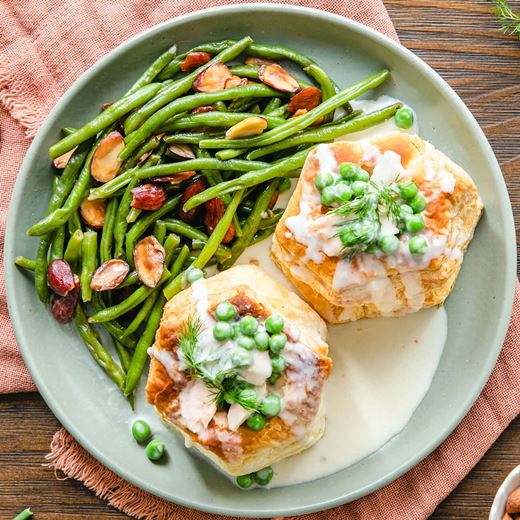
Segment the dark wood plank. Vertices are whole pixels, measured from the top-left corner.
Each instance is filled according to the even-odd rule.
[[[491,4],[485,0],[385,0],[402,42],[438,71],[462,97],[483,127],[501,164],[510,193],[518,230],[520,222],[520,42],[497,32],[497,24],[489,12]],[[22,509],[30,505],[37,514],[37,520],[80,519],[110,519],[126,517],[95,497],[91,492],[75,481],[55,479],[53,472],[43,466],[51,439],[59,424],[38,394],[25,395],[0,396],[0,415],[2,426],[0,438],[0,519],[9,519]],[[479,520],[486,517],[496,490],[508,472],[520,462],[520,418],[512,423],[482,460],[448,498],[438,508],[432,516],[432,520]]]

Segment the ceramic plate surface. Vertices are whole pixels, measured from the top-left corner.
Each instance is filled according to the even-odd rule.
[[[485,136],[464,104],[440,77],[412,53],[382,35],[349,20],[320,11],[275,5],[258,4],[223,7],[191,14],[158,25],[119,46],[89,69],[63,96],[45,122],[29,150],[18,177],[10,209],[5,248],[5,275],[11,316],[22,353],[41,394],[61,422],[90,453],[121,476],[140,487],[171,501],[206,511],[239,516],[272,516],[304,513],[346,503],[374,491],[407,471],[437,447],[462,419],[488,379],[501,348],[511,311],[516,267],[515,238],[511,207],[499,167]],[[179,439],[169,434],[169,461],[161,465],[150,464],[129,433],[130,408],[86,351],[73,326],[61,327],[37,299],[31,279],[13,266],[15,255],[34,256],[38,240],[26,236],[25,230],[43,215],[50,192],[52,171],[47,148],[59,139],[61,126],[79,126],[96,114],[102,103],[117,99],[154,58],[176,41],[182,51],[204,41],[238,38],[250,34],[256,41],[293,47],[316,59],[343,89],[384,66],[392,70],[392,78],[377,91],[407,101],[418,113],[422,135],[473,175],[486,208],[454,289],[446,304],[449,321],[448,340],[430,390],[403,431],[376,452],[351,467],[323,479],[285,488],[242,492],[210,467],[182,448]]]

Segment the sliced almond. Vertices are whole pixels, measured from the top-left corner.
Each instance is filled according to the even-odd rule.
[[[233,75],[227,66],[219,60],[198,74],[192,85],[194,90],[201,92],[213,92],[225,89],[226,80],[230,79]]]
[[[131,190],[132,194],[132,198],[131,207],[138,209],[152,211],[160,209],[164,205],[167,196],[166,191],[162,186],[150,183],[146,183]]]
[[[309,111],[306,109],[302,108],[297,110],[296,110],[292,116],[288,119],[293,119],[301,116],[307,113]]]
[[[164,271],[165,251],[163,247],[153,235],[151,235],[141,240],[135,246],[133,254],[136,272],[139,278],[143,284],[149,287],[156,287]]]
[[[119,259],[112,259],[103,263],[93,274],[90,284],[91,289],[98,292],[101,291],[112,290],[118,287],[126,277],[130,269],[128,263]]]
[[[125,145],[123,136],[118,131],[112,131],[100,143],[94,153],[91,162],[91,174],[93,178],[102,183],[105,183],[115,178],[121,166],[122,162],[119,158],[120,152],[124,149]]]
[[[287,111],[293,113],[300,109],[305,109],[308,111],[318,106],[321,102],[321,90],[314,86],[310,86],[303,89],[294,96],[292,98],[287,107]]]
[[[221,198],[217,197],[206,202],[204,206],[204,221],[208,234],[211,234],[222,218],[227,208]],[[231,223],[222,241],[225,244],[233,240],[235,233],[235,227],[233,223]]]
[[[215,111],[217,111],[217,109],[212,105],[203,105],[193,109],[190,114],[205,113]]]
[[[93,228],[98,229],[103,227],[105,218],[107,203],[106,199],[100,199],[90,200],[87,198],[82,201],[80,208],[80,212],[83,219],[89,226]]]
[[[247,118],[229,128],[226,132],[225,137],[227,139],[234,139],[245,138],[258,135],[262,133],[267,127],[267,122],[265,118],[258,116],[254,116]]]
[[[189,52],[185,59],[181,64],[180,67],[183,72],[191,72],[203,65],[211,60],[212,55],[206,52],[198,51],[193,52]]]
[[[244,86],[248,84],[248,79],[233,75],[232,77],[226,80],[225,85],[225,89],[237,87]]]
[[[248,56],[245,61],[245,65],[250,65],[260,67],[264,65],[272,65],[279,64],[275,61],[270,59],[261,58],[252,56]]]
[[[168,148],[171,154],[173,154],[176,158],[185,159],[195,159],[196,157],[193,151],[189,145],[185,144],[171,144]]]
[[[140,156],[137,163],[138,165],[143,163],[145,161],[152,155],[153,151],[151,150],[147,152]]]
[[[185,222],[189,223],[193,221],[197,216],[200,212],[201,206],[198,206],[186,212],[182,209],[184,205],[190,198],[199,193],[203,192],[207,188],[206,183],[203,177],[199,177],[199,178],[189,183],[186,187],[181,197],[181,200],[179,206],[179,218]]]
[[[114,102],[110,102],[102,104],[102,109],[103,111],[110,107],[113,103]]]
[[[259,79],[265,84],[281,91],[295,93],[300,90],[297,80],[278,64],[273,64],[269,65],[264,65],[259,68]]]
[[[62,155],[53,160],[53,165],[58,169],[64,169],[77,147],[74,147],[74,148]]]
[[[151,178],[151,182],[158,183],[169,183],[173,185],[180,184],[184,181],[192,177],[196,174],[196,171],[186,171],[182,172],[179,172],[175,174],[164,176]]]

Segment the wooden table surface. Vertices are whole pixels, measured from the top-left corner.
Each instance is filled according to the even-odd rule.
[[[520,42],[498,33],[496,20],[489,13],[491,3],[485,0],[384,0],[403,44],[416,53],[442,75],[464,100],[483,127],[501,164],[513,205],[517,230],[520,216]],[[59,519],[102,519],[127,517],[108,506],[75,480],[56,480],[53,473],[42,466],[52,437],[59,424],[41,398],[37,394],[0,396],[0,519],[10,519],[20,510],[30,505],[38,520]],[[469,475],[437,509],[430,519],[445,520],[481,519],[486,518],[496,490],[508,472],[520,462],[520,417],[509,427]],[[520,9],[520,2],[512,3]]]

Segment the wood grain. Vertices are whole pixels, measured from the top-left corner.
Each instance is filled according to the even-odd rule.
[[[520,42],[499,33],[495,19],[489,14],[491,3],[483,0],[387,0],[385,2],[403,43],[438,71],[462,97],[484,129],[502,166],[514,210],[517,233],[520,226]],[[30,505],[35,512],[37,520],[78,519],[110,519],[127,517],[105,504],[79,483],[71,480],[57,480],[52,472],[43,466],[50,441],[59,424],[41,398],[35,394],[26,395],[0,396],[0,419],[2,427],[0,438],[0,519],[9,519],[22,509]],[[431,520],[479,520],[486,517],[496,490],[509,471],[520,462],[520,418],[512,423],[478,465],[432,515]]]

